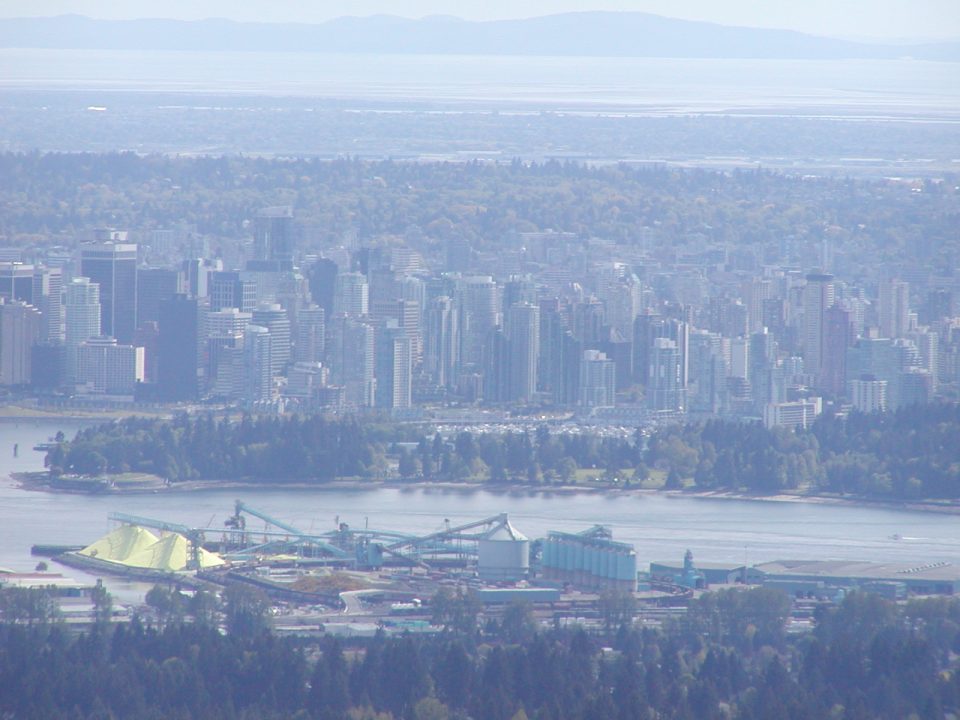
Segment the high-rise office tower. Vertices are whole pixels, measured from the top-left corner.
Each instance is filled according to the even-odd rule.
[[[26,302],[0,300],[0,385],[8,386],[27,385],[32,382],[31,365],[33,346],[39,341],[41,334],[41,314],[36,308]]]
[[[331,383],[343,387],[345,404],[352,407],[370,407],[374,405],[376,383],[374,371],[375,362],[374,347],[374,329],[370,324],[345,315],[337,315],[327,323],[328,337],[326,354],[331,373]]]
[[[326,333],[325,312],[323,308],[316,305],[313,305],[300,310],[297,316],[296,330],[295,351],[294,357],[296,362],[307,363],[321,363],[325,361],[325,337]]]
[[[689,339],[690,371],[691,382],[696,386],[696,393],[689,400],[691,410],[701,413],[719,414],[725,411],[728,403],[727,378],[728,374],[728,362],[723,350],[723,339],[721,335],[705,331],[691,333]],[[750,357],[757,358],[760,353],[752,352]]]
[[[922,328],[908,334],[908,338],[916,346],[920,356],[920,367],[930,374],[932,392],[936,392],[939,384],[940,364],[939,337],[937,333],[926,328]]]
[[[252,319],[252,315],[232,307],[215,312],[207,312],[205,323],[205,346],[206,390],[218,397],[243,396],[243,348],[244,334]]]
[[[77,374],[77,350],[80,344],[90,338],[101,336],[101,311],[99,285],[84,276],[73,279],[66,287],[65,298],[65,329],[66,363],[65,374],[67,383],[75,383]]]
[[[396,272],[388,266],[378,266],[371,266],[366,275],[369,287],[368,295],[369,303],[369,314],[374,321],[381,322],[397,318],[397,301],[400,297],[399,278]]]
[[[181,292],[180,273],[176,270],[164,268],[140,268],[137,272],[137,319],[138,325],[147,322],[158,322],[160,315],[160,305]]]
[[[905,336],[910,329],[909,318],[910,309],[909,304],[909,283],[897,279],[881,281],[879,288],[878,305],[879,322],[881,336],[894,339]]]
[[[743,282],[741,286],[741,297],[742,303],[746,310],[747,330],[750,334],[762,331],[764,326],[763,317],[764,301],[771,299],[773,295],[773,283],[769,278],[753,277]]]
[[[425,305],[427,296],[426,284],[421,278],[410,275],[402,275],[397,280],[397,284],[398,298],[402,300],[415,301],[422,309]]]
[[[893,340],[888,338],[860,338],[853,347],[848,348],[846,368],[848,383],[863,378],[887,381],[886,398],[887,407],[894,408],[898,406],[899,395],[898,390],[901,367],[901,352],[895,345]]]
[[[604,283],[599,286],[598,293],[605,306],[604,315],[606,324],[615,330],[626,340],[632,340],[635,320],[641,310],[642,302],[643,285],[633,272],[627,272],[618,281]]]
[[[344,314],[350,317],[357,318],[369,315],[369,290],[366,277],[357,271],[347,273],[339,273],[336,278],[334,297],[334,310],[336,314]]]
[[[208,293],[210,300],[210,311],[216,312],[226,308],[236,308],[243,312],[252,312],[257,303],[257,286],[255,281],[243,278],[240,272],[214,272],[210,274],[209,280]]]
[[[504,312],[507,312],[511,306],[521,304],[537,305],[537,290],[536,285],[532,278],[528,273],[523,275],[512,275],[504,285],[503,292],[503,304]]]
[[[685,409],[685,392],[680,380],[681,372],[681,360],[679,348],[674,340],[658,336],[654,339],[650,357],[649,376],[646,392],[647,406],[653,411],[681,411]]]
[[[272,398],[272,360],[270,331],[264,327],[252,324],[247,326],[244,333],[243,356],[243,380],[244,399],[249,403],[268,401]]]
[[[202,257],[192,257],[181,262],[182,282],[182,291],[194,298],[206,298],[209,293],[209,278],[212,273],[222,270],[222,263],[218,260],[211,261]]]
[[[410,408],[412,401],[412,372],[413,362],[411,338],[406,335],[403,329],[392,324],[378,330],[375,346],[376,364],[375,374],[376,378],[376,405],[382,408],[394,410]]]
[[[42,313],[41,330],[41,341],[50,344],[64,343],[63,275],[61,268],[44,268],[35,268],[33,279],[33,304]]]
[[[822,374],[823,363],[825,313],[834,303],[834,286],[832,274],[812,273],[806,276],[806,285],[803,291],[803,326],[802,341],[805,370],[818,378]]]
[[[846,396],[846,370],[847,350],[852,344],[854,339],[851,313],[845,309],[836,304],[826,310],[824,317],[824,341],[822,351],[822,364],[819,379],[820,387],[836,396]]]
[[[460,326],[462,347],[461,352],[461,364],[465,367],[480,368],[484,352],[484,346],[491,333],[499,324],[498,287],[491,276],[470,276],[462,279],[462,289]]]
[[[103,334],[117,339],[119,343],[131,343],[137,326],[137,245],[131,243],[112,242],[88,245],[81,248],[81,275],[98,284],[100,289],[101,319],[101,329]]]
[[[245,330],[252,320],[252,313],[244,312],[232,307],[222,309],[216,312],[210,311],[206,313],[204,328],[207,337],[243,336]]]
[[[777,344],[772,335],[765,327],[760,332],[752,333],[750,338],[748,379],[756,413],[761,415],[763,407],[770,403],[785,402],[785,396],[782,370],[777,364]]]
[[[197,300],[178,294],[161,302],[159,308],[158,369],[158,389],[160,399],[167,402],[194,401],[198,398],[199,328],[199,312]]]
[[[457,315],[452,299],[444,294],[429,301],[427,308],[426,321],[424,327],[424,369],[434,385],[443,388],[450,387],[455,379],[458,360],[459,341],[457,329]]]
[[[281,273],[277,285],[275,296],[276,300],[289,314],[291,321],[295,323],[297,313],[303,308],[310,304],[309,285],[307,281],[299,271],[295,269]]]
[[[336,262],[327,258],[320,258],[308,269],[308,278],[310,290],[313,301],[323,308],[329,318],[334,312],[334,299],[338,269]]]
[[[563,374],[563,336],[566,331],[560,311],[559,301],[556,297],[540,301],[540,338],[539,342],[540,352],[538,375],[538,391],[545,392],[552,402],[558,404],[562,404]]]
[[[510,400],[510,351],[508,339],[502,328],[496,327],[490,331],[483,347],[482,368],[482,396],[484,400],[491,402],[505,402]]]
[[[749,373],[749,356],[750,346],[749,339],[742,337],[737,337],[733,338],[729,338],[730,358],[728,377],[735,378],[742,380],[747,380]]]
[[[18,300],[30,304],[34,304],[33,292],[34,288],[34,265],[18,262],[0,262],[0,298],[9,301]]]
[[[268,207],[259,211],[254,218],[254,249],[257,260],[265,260],[276,261],[287,266],[292,266],[294,251],[293,209],[289,206]]]
[[[39,267],[18,262],[0,262],[0,298],[9,301],[18,300],[32,305],[42,313],[40,342],[56,344],[63,341],[62,281],[62,268]]]
[[[278,303],[260,305],[252,314],[252,324],[269,329],[271,341],[271,371],[273,375],[282,375],[290,361],[291,355],[291,324],[287,313]]]
[[[144,348],[144,382],[152,384],[155,388],[158,380],[159,336],[159,321],[147,321],[139,324],[132,343],[134,347]]]
[[[928,292],[926,299],[920,311],[920,321],[925,324],[929,325],[937,322],[945,318],[956,316],[956,305],[953,292],[947,288],[934,288]]]
[[[540,322],[539,306],[525,303],[511,305],[507,310],[505,331],[509,345],[509,352],[506,358],[509,370],[509,391],[510,399],[520,402],[530,402],[534,397],[538,385],[537,381],[540,350],[539,342]]]
[[[406,300],[402,299],[397,301],[397,321],[398,325],[410,339],[413,362],[414,366],[418,366],[422,358],[421,304],[416,300],[410,299]]]
[[[607,337],[605,314],[605,306],[593,297],[587,301],[576,305],[573,310],[571,330],[577,339],[587,348],[597,348]]]
[[[574,405],[580,402],[581,396],[580,392],[581,372],[584,349],[583,344],[568,330],[563,333],[561,341],[562,352],[561,367],[562,379],[561,394],[561,403],[565,405]]]
[[[649,378],[654,342],[657,338],[666,338],[675,341],[679,352],[679,379],[682,388],[687,386],[689,374],[689,326],[686,322],[672,318],[667,318],[651,313],[642,313],[635,319],[633,338],[634,348],[633,352],[634,378],[638,381],[646,383]]]
[[[142,382],[144,375],[144,355],[143,348],[118,343],[114,337],[98,337],[89,339],[81,343],[78,349],[77,374],[77,383],[86,387],[89,392],[100,394],[117,395],[133,395],[138,382]]]
[[[884,412],[887,408],[887,393],[888,381],[865,377],[861,379],[855,379],[850,382],[850,398],[853,405],[858,411],[866,413],[875,412]]]
[[[579,405],[587,407],[608,407],[615,405],[615,370],[614,363],[606,357],[604,353],[589,349],[584,351],[580,368],[579,397]]]

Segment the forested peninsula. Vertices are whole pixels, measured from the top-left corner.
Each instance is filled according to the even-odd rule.
[[[131,418],[81,430],[74,439],[57,443],[45,457],[51,482],[128,473],[151,473],[173,486],[190,481],[238,481],[264,485],[282,483],[324,484],[337,480],[372,481],[393,479],[489,485],[520,484],[548,487],[567,486],[588,481],[613,487],[707,491],[851,495],[884,500],[958,500],[960,492],[960,404],[944,403],[904,408],[890,413],[821,418],[807,430],[768,429],[759,424],[715,420],[664,427],[649,434],[639,429],[629,438],[555,433],[545,424],[533,432],[478,433],[465,430],[448,437],[425,433],[421,426],[365,423],[353,418],[243,416],[240,420],[182,416],[171,421]]]

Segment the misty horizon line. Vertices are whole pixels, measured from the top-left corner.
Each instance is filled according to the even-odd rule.
[[[165,22],[189,24],[224,23],[239,25],[319,27],[344,20],[355,21],[383,19],[415,22],[434,21],[451,21],[472,25],[490,25],[574,16],[629,16],[653,18],[719,28],[780,32],[867,45],[894,45],[931,44],[960,42],[960,35],[922,36],[890,36],[837,34],[813,32],[776,25],[750,25],[686,18],[658,13],[634,10],[577,10],[561,12],[526,15],[487,19],[471,19],[448,13],[432,13],[421,15],[406,15],[395,13],[343,14],[320,21],[298,20],[244,20],[215,15],[189,19],[165,16],[146,16],[127,18],[115,18],[101,17],[83,13],[69,12],[47,15],[24,15],[0,17],[0,21],[49,20],[72,18],[111,23],[148,22]]]
[[[835,60],[854,59],[900,60],[905,59],[960,62],[960,41],[927,43],[859,42],[789,30],[726,25],[706,21],[677,19],[649,12],[572,11],[517,20],[466,20],[450,15],[430,15],[417,20],[383,13],[363,17],[345,16],[317,23],[242,21],[220,18],[201,20],[160,19],[102,20],[76,14],[34,18],[0,19],[0,48],[47,49],[323,52],[327,53],[516,56]]]

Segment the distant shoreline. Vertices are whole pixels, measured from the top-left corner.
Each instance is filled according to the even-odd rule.
[[[167,485],[156,483],[124,488],[113,487],[96,490],[54,487],[44,478],[45,472],[33,473],[13,473],[9,476],[11,481],[23,490],[64,494],[81,494],[136,495],[162,493],[187,493],[229,489],[337,491],[374,491],[382,489],[417,490],[433,490],[471,494],[479,492],[502,495],[565,495],[590,494],[632,496],[658,496],[670,498],[690,498],[708,500],[732,500],[758,502],[794,503],[887,509],[892,511],[925,512],[960,516],[960,501],[938,501],[930,500],[902,501],[850,496],[781,493],[768,495],[729,491],[693,491],[634,488],[620,489],[574,485],[547,486],[528,484],[475,484],[448,482],[381,480],[362,481],[350,480],[338,480],[322,483],[297,482],[259,483],[230,480],[197,480]]]

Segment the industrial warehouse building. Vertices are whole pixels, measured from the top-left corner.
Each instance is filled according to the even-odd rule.
[[[632,545],[613,541],[611,531],[604,526],[597,526],[578,534],[574,534],[552,531],[542,543],[542,569],[544,578],[583,587],[601,589],[619,589],[631,592],[637,589],[637,556]]]
[[[748,567],[734,563],[697,563],[695,571],[704,578],[706,585],[718,585],[740,583],[746,578],[747,583],[778,587],[792,594],[796,592],[827,594],[830,589],[857,588],[897,597],[907,593],[922,595],[960,593],[960,566],[944,561],[924,564],[882,563],[858,561],[840,561],[781,560]],[[650,575],[652,579],[683,584],[684,564],[672,562],[651,562]]]
[[[960,593],[960,565],[944,561],[913,565],[902,563],[879,563],[852,561],[821,561],[781,560],[756,565],[754,569],[759,573],[763,581],[821,582],[826,586],[850,588],[864,588],[877,583],[891,583],[902,584],[908,592],[923,595]]]

